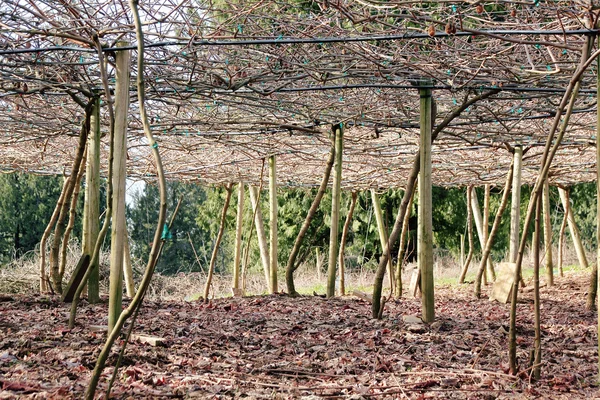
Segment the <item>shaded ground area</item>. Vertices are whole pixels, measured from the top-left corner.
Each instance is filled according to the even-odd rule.
[[[557,279],[556,288],[543,289],[543,379],[535,384],[529,380],[527,366],[533,342],[532,304],[526,292],[519,306],[519,360],[524,371],[519,379],[506,374],[508,306],[471,298],[472,286],[436,288],[437,321],[430,325],[411,325],[404,322],[402,315],[419,315],[420,301],[414,298],[387,302],[383,321],[370,319],[370,304],[354,297],[329,300],[318,297],[289,298],[281,295],[236,299],[218,299],[207,305],[200,303],[149,302],[144,305],[136,332],[165,337],[166,347],[130,343],[113,392],[115,398],[140,397],[163,398],[353,398],[408,398],[413,399],[436,398],[479,399],[510,398],[596,398],[596,313],[584,311],[586,279],[582,274]],[[106,304],[81,306],[76,329],[67,330],[68,306],[48,297],[32,296],[0,296],[0,398],[81,398],[105,335],[91,332],[88,325],[106,324]],[[105,388],[112,367],[107,368],[99,390]],[[108,361],[111,366],[116,358],[116,349]]]

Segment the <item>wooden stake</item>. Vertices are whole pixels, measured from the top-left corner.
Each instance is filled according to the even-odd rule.
[[[518,145],[514,149],[513,174],[512,185],[511,217],[510,232],[509,262],[516,262],[519,245],[520,219],[520,207],[521,185],[521,176],[523,151],[522,146]]]
[[[251,203],[254,210],[256,211],[254,220],[256,229],[260,255],[263,267],[266,285],[270,289],[270,272],[269,251],[265,232],[264,223],[261,207],[258,203],[260,197],[258,189],[254,186],[249,186],[249,191]]]
[[[534,271],[534,352],[533,375],[536,380],[539,380],[541,371],[541,330],[540,307],[540,298],[539,287],[540,289],[539,277],[540,261],[539,263],[540,245],[540,229],[541,199],[539,196],[536,203],[535,216],[535,226],[532,240],[532,244],[534,257],[533,267]]]
[[[350,225],[357,200],[357,194],[354,190],[351,194],[351,200],[349,209],[343,228],[342,232],[342,236],[340,242],[339,256],[338,256],[340,268],[339,272],[340,280],[340,284],[339,291],[340,295],[345,296],[345,269],[344,256],[345,244],[349,230]]]
[[[113,163],[113,196],[110,265],[108,323],[108,331],[111,332],[122,311],[123,269],[123,257],[125,234],[125,207],[127,140],[127,127],[129,104],[130,58],[130,51],[118,51],[116,55],[115,116],[114,158]],[[117,46],[127,46],[127,42],[119,42]]]
[[[278,262],[277,258],[278,254],[277,221],[278,211],[276,178],[276,157],[273,155],[269,157],[269,192],[270,214],[270,249],[269,253],[270,263],[270,291],[272,294],[278,292],[277,272],[278,266]]]
[[[234,254],[233,277],[233,289],[239,289],[240,285],[240,266],[242,243],[243,216],[244,208],[244,201],[245,187],[243,182],[239,182],[238,187],[238,199],[236,221],[236,232]]]
[[[327,291],[326,294],[328,298],[335,296],[336,264],[338,245],[339,213],[341,197],[342,164],[343,148],[343,124],[342,123],[332,126],[335,136],[335,159],[332,192],[332,201],[331,218],[330,237],[328,267]]]
[[[91,128],[88,136],[87,153],[86,178],[84,198],[82,252],[92,257],[92,255],[99,231],[100,205],[100,100],[96,98],[91,118]],[[88,292],[88,302],[93,304],[99,302],[99,272],[98,261],[93,265],[89,265],[91,270],[87,288]]]
[[[567,190],[566,195],[567,197],[566,208],[564,209],[563,218],[559,232],[558,245],[558,263],[559,273],[562,278],[564,276],[563,269],[563,264],[564,256],[563,258],[564,250],[564,246],[565,230],[566,230],[569,211],[570,206],[570,202],[568,198],[569,193]]]
[[[432,98],[431,89],[420,89],[420,172],[418,184],[419,189],[418,228],[418,263],[421,275],[422,305],[422,318],[424,322],[432,322],[435,318],[434,289],[433,262],[432,204],[432,183],[431,179],[432,171],[431,159],[432,125]]]
[[[553,275],[553,266],[552,243],[552,230],[550,214],[550,189],[548,181],[546,180],[543,190],[542,199],[542,209],[544,229],[544,251],[546,275],[546,279],[548,286],[553,286],[554,282]]]
[[[383,218],[380,199],[375,189],[370,190],[371,195],[374,213],[376,220],[378,231],[382,252],[387,249],[389,252],[388,239],[388,235]],[[391,257],[390,258],[388,254],[388,273],[389,279],[390,289],[393,294],[394,291],[394,276]]]
[[[600,262],[600,57],[597,57],[597,115],[596,138],[596,150],[597,190],[597,208],[596,225],[597,251],[596,260],[597,258],[596,268],[598,271],[598,265]],[[600,382],[600,356],[598,357],[598,373],[597,382]],[[596,279],[597,288],[596,289],[597,293],[600,293],[600,279]],[[597,332],[600,332],[600,315],[597,315],[598,321]],[[600,355],[600,336],[598,334],[598,347],[597,345],[598,354]],[[600,302],[597,307],[597,310],[600,310]],[[561,269],[561,277],[562,275],[562,267]],[[596,297],[600,298],[600,296]]]
[[[318,282],[321,282],[322,276],[323,257],[320,253],[320,248],[316,246],[315,250],[316,264],[317,276]]]

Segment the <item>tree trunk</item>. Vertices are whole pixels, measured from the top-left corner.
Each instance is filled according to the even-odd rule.
[[[231,197],[233,185],[234,184],[230,183],[226,187],[226,197],[224,205],[222,210],[220,224],[219,229],[212,253],[209,267],[207,279],[204,290],[204,302],[207,303],[208,299],[216,262],[218,254],[219,247],[222,239],[225,228],[227,212],[229,205]]]
[[[345,244],[349,230],[350,225],[357,200],[357,193],[353,191],[351,194],[351,201],[349,209],[343,228],[340,243],[339,256],[338,256],[340,268],[339,272],[340,280],[340,286],[339,291],[340,295],[345,296],[345,269],[344,256]]]
[[[542,209],[544,228],[544,251],[546,275],[546,279],[548,286],[554,286],[553,271],[552,239],[552,230],[550,212],[550,189],[548,181],[544,182]]]
[[[278,252],[277,221],[278,211],[276,177],[276,157],[273,155],[269,157],[269,192],[270,214],[270,246],[269,250],[270,268],[270,292],[273,294],[278,292],[278,282],[277,278],[278,260]]]
[[[121,51],[116,53],[115,117],[115,127],[113,173],[113,196],[111,240],[108,320],[108,332],[112,331],[122,310],[123,278],[123,266],[125,231],[125,214],[126,204],[125,200],[126,182],[127,138],[128,115],[129,105],[130,57],[130,51]],[[128,42],[119,42],[116,46],[127,46]]]
[[[290,254],[286,267],[286,284],[289,295],[293,296],[297,295],[295,288],[293,274],[297,267],[296,263],[296,259],[301,247],[304,238],[316,213],[321,202],[322,198],[326,191],[334,162],[335,154],[335,144],[336,130],[332,134],[331,147],[329,156],[318,191],[314,199],[297,236]]]
[[[511,162],[506,180],[500,205],[497,211],[492,228],[488,237],[484,248],[475,283],[475,296],[479,299],[481,292],[481,287],[482,277],[486,265],[486,261],[491,252],[495,237],[499,229],[502,217],[507,205],[514,172],[513,163]]]
[[[338,246],[339,212],[341,196],[342,162],[343,149],[343,123],[331,127],[335,132],[335,164],[333,180],[332,195],[331,223],[330,232],[330,244],[329,248],[327,290],[326,294],[328,298],[334,297],[335,293],[336,267],[336,262]]]

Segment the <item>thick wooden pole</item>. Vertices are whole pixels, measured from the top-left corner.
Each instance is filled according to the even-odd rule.
[[[339,213],[341,197],[342,164],[343,146],[343,124],[341,123],[332,127],[335,132],[335,157],[332,196],[331,222],[330,233],[330,240],[328,265],[327,289],[326,294],[328,298],[335,296],[336,264],[338,248]]]
[[[256,210],[254,219],[261,261],[262,262],[265,278],[266,285],[270,288],[270,272],[269,251],[265,232],[264,223],[262,212],[260,205],[258,204],[259,196],[258,188],[254,186],[249,186],[249,191],[251,203],[254,210]]]
[[[242,235],[243,223],[244,201],[245,187],[243,182],[239,182],[238,187],[238,199],[236,219],[236,230],[235,245],[234,254],[233,277],[233,289],[239,289],[240,273],[240,264],[242,248]]]
[[[90,131],[88,137],[87,154],[86,177],[84,197],[82,253],[92,256],[99,231],[100,205],[100,100],[96,99],[91,118]],[[93,303],[99,302],[99,272],[98,261],[89,266],[91,270],[87,288],[88,292],[88,302]]]
[[[544,238],[544,246],[546,277],[547,284],[552,287],[554,283],[553,274],[553,266],[552,243],[552,230],[550,212],[550,187],[547,180],[545,181],[542,196],[542,212],[543,216]]]
[[[125,234],[125,201],[126,179],[127,135],[127,127],[129,103],[130,57],[130,51],[121,51],[116,53],[115,117],[115,131],[113,169],[113,196],[111,242],[108,321],[108,331],[111,332],[122,310],[123,272],[123,257]],[[126,46],[126,42],[119,42],[117,46]]]
[[[536,380],[539,380],[541,371],[541,330],[540,295],[539,271],[540,267],[539,257],[540,253],[540,224],[541,208],[542,199],[538,196],[535,212],[535,219],[532,243],[534,258],[533,262],[534,276],[534,350],[533,371],[533,375]]]
[[[269,192],[270,214],[270,247],[269,251],[270,263],[270,293],[276,293],[278,289],[277,275],[278,263],[277,257],[278,253],[277,219],[278,211],[276,177],[276,157],[273,155],[269,157]]]
[[[514,147],[514,153],[512,191],[510,230],[509,262],[515,262],[517,258],[519,243],[520,221],[521,184],[521,177],[523,148],[519,145]]]
[[[388,233],[386,229],[384,221],[382,212],[380,199],[375,189],[370,190],[371,195],[374,213],[376,220],[378,231],[382,252],[387,249],[389,252],[388,239]],[[391,256],[390,258],[388,254],[388,272],[390,288],[391,292],[394,293],[394,276]]]
[[[589,266],[586,255],[585,254],[585,250],[582,244],[579,232],[574,218],[573,207],[569,206],[569,211],[567,215],[567,220],[570,233],[580,266],[583,268],[588,268]],[[565,189],[559,187],[558,189],[562,204],[565,209],[567,209],[568,196]]]
[[[432,113],[432,98],[431,89],[420,89],[420,171],[418,185],[419,202],[418,215],[418,261],[421,277],[422,301],[422,319],[426,322],[432,322],[435,318],[434,289],[433,262],[432,204],[432,182],[431,177],[432,173],[431,156]]]

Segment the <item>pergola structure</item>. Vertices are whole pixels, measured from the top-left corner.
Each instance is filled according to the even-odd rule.
[[[595,11],[581,2],[560,1],[432,2],[291,2],[214,2],[161,0],[144,3],[141,10],[146,42],[148,108],[154,134],[159,142],[168,178],[215,184],[240,181],[258,183],[263,158],[277,154],[279,184],[289,186],[316,186],[329,148],[330,124],[345,123],[346,133],[342,187],[348,189],[402,187],[418,145],[419,110],[417,85],[424,78],[433,90],[439,123],[467,98],[492,90],[500,91],[466,109],[440,134],[433,147],[433,183],[450,186],[501,182],[512,157],[507,149],[521,143],[526,150],[522,182],[534,182],[545,139],[557,105],[578,64],[585,36],[594,36]],[[71,2],[64,4],[7,0],[0,10],[0,65],[2,77],[0,105],[0,169],[56,174],[68,170],[84,109],[72,99],[102,95],[98,50],[112,63],[118,40],[136,44],[127,7],[109,2]],[[591,67],[586,71],[570,126],[549,176],[552,183],[568,184],[595,179],[595,73]],[[131,176],[152,180],[155,173],[141,129],[132,85],[132,108],[128,120],[128,169]],[[114,84],[114,71],[109,65],[109,86]]]
[[[374,1],[244,1],[154,0],[139,5],[141,22],[124,2],[5,0],[0,8],[0,170],[53,174],[67,172],[82,153],[76,153],[86,106],[116,97],[115,114],[128,109],[109,126],[126,125],[127,145],[113,145],[116,163],[127,164],[129,176],[152,180],[161,173],[152,160],[158,148],[167,178],[214,184],[241,182],[257,185],[269,158],[271,217],[271,269],[277,271],[275,165],[278,186],[318,186],[334,133],[336,158],[333,179],[332,221],[339,220],[339,189],[406,188],[406,193],[388,242],[395,242],[419,170],[419,250],[425,322],[434,320],[431,218],[431,184],[451,186],[503,183],[516,147],[524,150],[521,183],[535,184],[524,225],[527,230],[544,182],[567,185],[596,179],[597,72],[591,65],[599,53],[594,51],[600,8],[591,1],[518,1],[468,2]],[[524,234],[516,251],[509,346],[510,371],[516,373],[515,307],[519,272],[526,238]],[[140,55],[142,30],[145,90],[138,92],[117,75],[132,75],[134,81],[142,71],[128,67],[124,54]],[[331,227],[329,283],[335,278],[337,221]],[[105,103],[96,119],[108,138],[108,108]],[[109,317],[110,346],[123,322]],[[113,210],[113,243],[118,243],[119,220],[125,218]],[[373,295],[374,315],[380,309],[378,289]],[[378,279],[385,273],[386,250],[379,266]],[[146,107],[150,130],[140,115],[142,103]],[[111,265],[123,254],[112,251],[111,258]],[[536,347],[539,343],[539,318],[536,327]],[[535,308],[539,317],[539,290]],[[101,150],[109,152],[106,138]],[[135,103],[141,94],[146,101]]]

